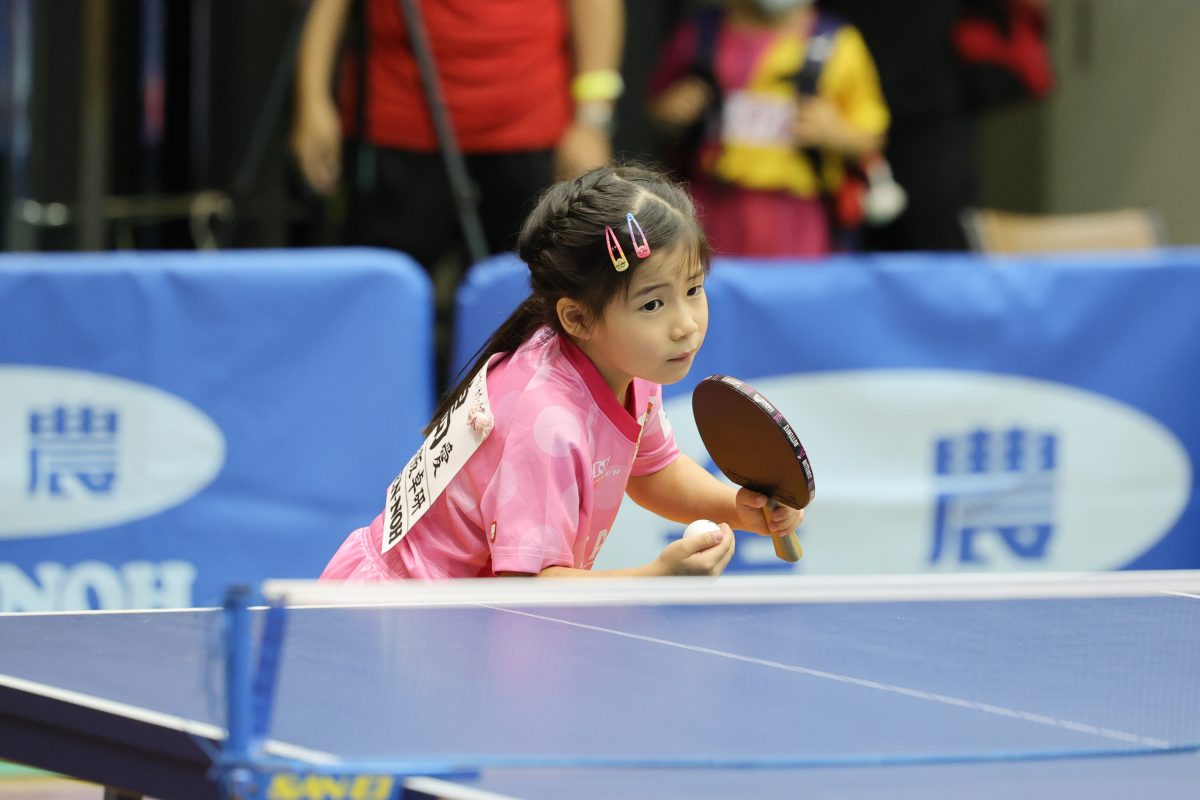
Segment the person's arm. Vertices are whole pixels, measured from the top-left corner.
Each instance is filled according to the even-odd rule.
[[[747,489],[736,489],[723,483],[689,457],[681,454],[663,469],[647,475],[630,478],[626,493],[638,504],[668,519],[684,524],[700,519],[709,519],[719,523],[724,522],[737,529],[766,535],[791,532],[802,522],[804,513],[781,505],[771,512],[771,524],[768,532],[762,513],[767,497]]]
[[[569,0],[569,14],[573,63],[572,97],[575,102],[575,118],[564,133],[558,147],[556,170],[560,179],[569,178],[608,162],[612,154],[611,136],[615,103],[624,88],[620,78],[620,64],[624,38],[624,6],[622,0]]]
[[[806,97],[799,101],[793,129],[794,143],[801,147],[819,146],[838,151],[852,157],[858,157],[883,149],[884,136],[863,130],[847,120],[832,102],[822,97]]]
[[[820,83],[822,94],[799,100],[793,132],[797,146],[820,146],[841,152],[851,157],[860,157],[882,150],[890,118],[872,57],[857,29],[848,26],[840,30],[835,41],[835,49]]]
[[[303,176],[313,189],[322,195],[333,192],[341,172],[341,131],[339,114],[332,90],[333,74],[351,0],[312,0],[296,54],[295,113],[291,135],[291,147]]]
[[[653,123],[668,134],[677,134],[694,124],[713,101],[713,93],[708,83],[696,76],[686,76],[652,99],[648,106],[648,113]]]
[[[579,578],[650,577],[680,575],[720,575],[731,560],[735,549],[735,539],[729,525],[722,525],[721,531],[676,540],[667,545],[654,561],[638,567],[607,570],[589,570],[560,566],[548,566],[535,575],[527,573],[505,572],[496,573],[500,577]]]
[[[650,121],[669,135],[677,135],[696,122],[714,100],[714,90],[709,83],[694,73],[692,66],[698,46],[698,28],[695,22],[688,21],[678,26],[662,50],[649,81],[647,111]]]
[[[697,517],[686,516],[700,506],[711,513],[709,517],[720,522],[721,532],[679,539],[668,544],[654,561],[637,567],[608,570],[586,570],[563,566],[551,566],[543,569],[534,577],[645,577],[679,575],[720,575],[733,557],[736,539],[728,522],[735,517],[746,522],[745,529],[762,531],[764,525],[760,508],[766,498],[746,490],[737,492],[721,483],[687,457],[679,454],[664,468],[649,475],[630,478],[626,492],[641,504],[673,520],[690,522]],[[531,577],[530,573],[498,572],[503,577]],[[663,493],[676,502],[663,501]],[[746,504],[744,509],[738,510],[738,503]]]

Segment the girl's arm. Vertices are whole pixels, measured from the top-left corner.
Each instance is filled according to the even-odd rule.
[[[618,577],[648,577],[678,575],[720,575],[734,555],[735,539],[727,525],[721,531],[674,541],[667,545],[659,556],[651,563],[637,567],[611,570],[588,570],[559,566],[547,567],[537,574],[505,572],[497,573],[498,577],[582,577],[595,578]]]
[[[696,23],[686,22],[675,29],[661,53],[649,81],[647,110],[652,122],[671,135],[680,134],[699,119],[714,98],[712,88],[691,70],[699,44]]]
[[[746,489],[736,489],[723,483],[689,457],[682,454],[659,472],[629,479],[627,494],[640,505],[668,519],[685,525],[699,518],[728,523],[733,528],[765,535],[789,532],[795,529],[803,519],[803,512],[782,505],[771,512],[770,531],[766,526],[761,510],[769,499],[759,493]]]
[[[679,133],[693,124],[700,118],[713,100],[712,91],[707,83],[697,76],[686,76],[669,87],[650,101],[648,111],[652,122],[671,133]]]
[[[836,150],[853,157],[880,151],[885,143],[882,135],[860,129],[844,116],[834,103],[820,96],[805,98],[799,101],[792,132],[794,143],[799,147],[821,146]]]

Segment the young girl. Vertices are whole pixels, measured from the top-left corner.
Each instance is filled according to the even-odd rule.
[[[518,242],[519,255],[530,268],[532,293],[494,333],[464,380],[445,398],[425,433],[430,437],[392,485],[385,510],[369,526],[352,532],[326,567],[321,579],[366,581],[510,575],[541,576],[721,574],[734,553],[732,527],[767,535],[792,531],[803,513],[782,506],[773,512],[768,532],[761,510],[768,498],[752,491],[726,486],[678,450],[662,407],[661,385],[684,379],[704,338],[709,318],[704,286],[710,251],[687,194],[660,174],[638,167],[605,167],[549,188],[525,223]],[[652,563],[630,569],[590,572],[626,493],[644,507],[681,524],[704,518],[719,521],[721,531],[672,541]]]
[[[709,238],[717,251],[729,255],[811,257],[848,247],[863,213],[872,218],[898,213],[896,190],[879,155],[890,120],[872,58],[857,30],[805,0],[726,0],[717,7],[704,9],[680,26],[664,49],[651,81],[650,117],[679,141],[679,170],[688,177]],[[862,185],[848,179],[847,166],[859,165],[881,190],[861,197]]]

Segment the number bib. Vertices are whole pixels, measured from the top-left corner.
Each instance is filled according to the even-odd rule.
[[[742,90],[732,92],[724,102],[721,123],[721,139],[725,144],[734,145],[791,147],[793,140],[792,128],[796,118],[795,100],[791,97],[752,91]]]
[[[488,398],[486,375],[488,368],[486,363],[475,375],[466,389],[455,399],[448,412],[438,420],[433,431],[387,489],[381,553],[386,553],[400,541],[424,514],[492,431],[493,420]]]

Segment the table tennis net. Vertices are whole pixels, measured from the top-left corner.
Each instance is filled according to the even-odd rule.
[[[262,588],[271,605],[253,610],[253,698],[256,745],[265,756],[345,769],[431,774],[504,767],[784,768],[1121,756],[1200,749],[1200,571],[1108,574],[822,578],[785,576],[708,579],[542,581],[509,579],[358,585],[271,582]]]

